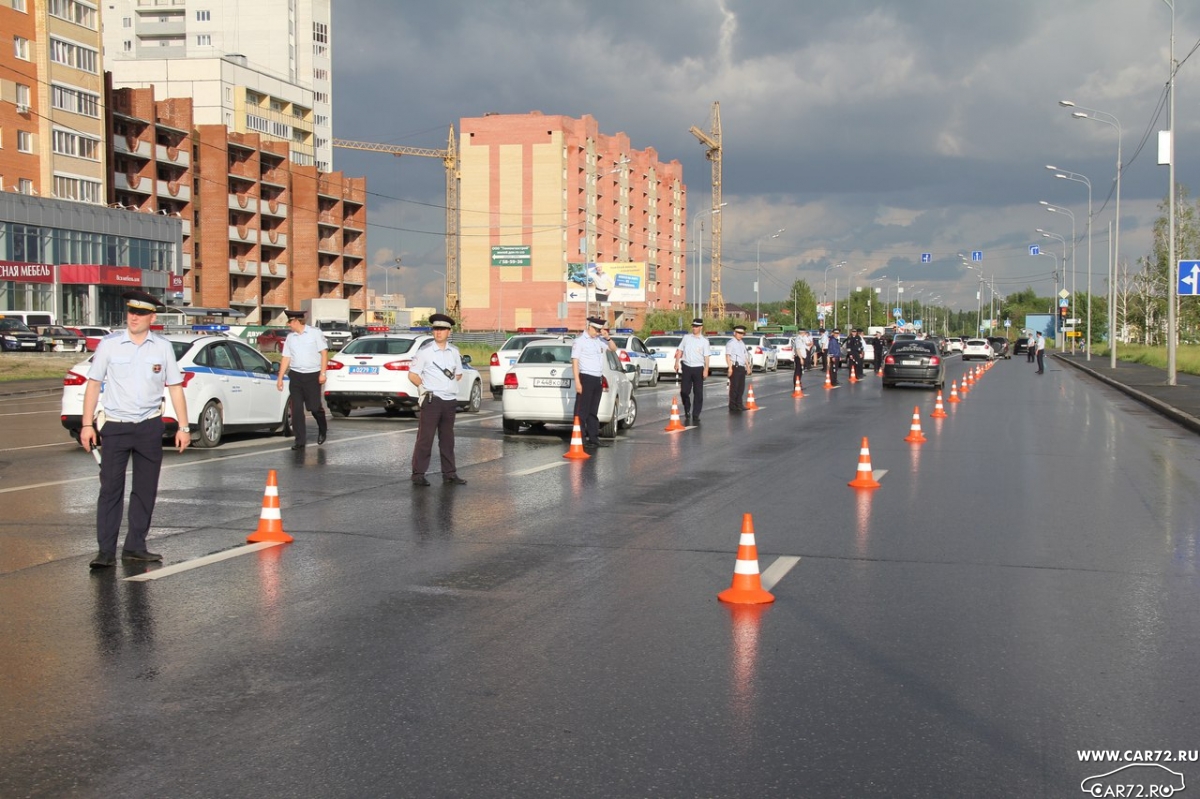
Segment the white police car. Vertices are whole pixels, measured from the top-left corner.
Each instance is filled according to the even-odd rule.
[[[171,343],[183,376],[183,385],[194,447],[217,447],[228,432],[264,430],[291,436],[291,418],[287,385],[281,393],[276,386],[278,366],[242,341],[222,335],[202,334],[217,331],[200,326],[194,335],[169,334],[165,336]],[[65,377],[61,408],[61,424],[78,441],[82,422],[83,401],[91,358],[70,368]],[[165,435],[173,437],[179,424],[168,390],[164,394],[163,416],[166,423]]]
[[[540,333],[531,328],[520,328],[516,335],[512,336],[495,352],[491,354],[489,368],[489,383],[493,399],[501,399],[505,375],[517,359],[522,349],[531,342],[551,340],[566,341],[573,339],[572,335],[568,334],[567,328],[547,328],[545,332]]]
[[[574,380],[570,342],[535,342],[528,345],[506,375],[503,396],[503,429],[509,433],[517,433],[523,425],[572,424],[577,396]],[[601,425],[599,435],[608,438],[615,437],[618,430],[632,428],[637,418],[636,384],[633,364],[620,362],[617,352],[605,351],[602,367],[602,394],[597,414]]]
[[[633,334],[633,330],[628,328],[621,328],[612,332],[610,337],[618,349],[618,358],[622,364],[630,363],[634,365],[638,384],[656,386],[660,376],[659,362],[649,350],[644,341]]]
[[[675,356],[683,337],[682,332],[663,335],[653,335],[647,338],[644,342],[648,351],[656,361],[660,379],[679,379],[679,375],[675,370],[676,358]]]

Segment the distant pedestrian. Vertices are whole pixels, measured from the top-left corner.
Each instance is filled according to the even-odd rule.
[[[830,384],[834,386],[838,386],[838,372],[840,365],[842,354],[842,349],[840,339],[840,331],[835,329],[829,337],[826,354],[826,371]]]
[[[816,343],[810,331],[806,330],[802,330],[800,334],[805,344],[807,353],[804,359],[804,368],[809,369],[813,368],[815,357]]]
[[[708,365],[709,341],[703,334],[703,318],[694,318],[692,324],[692,332],[683,336],[675,354],[675,371],[679,375],[681,400],[685,414],[684,425],[699,425],[704,398],[704,382],[709,373]]]
[[[883,364],[884,338],[881,333],[873,338],[873,367],[879,375]]]
[[[455,485],[465,485],[467,481],[457,475],[454,449],[455,445],[454,428],[457,409],[458,383],[463,377],[461,352],[448,340],[455,321],[445,314],[435,313],[429,317],[433,340],[427,341],[418,349],[411,362],[408,379],[421,390],[418,430],[412,457],[412,483],[416,486],[430,486],[425,474],[431,461],[434,434],[438,438],[440,462],[443,483]]]
[[[858,329],[852,329],[847,340],[845,351],[849,361],[849,368],[856,380],[861,380],[863,376],[863,365],[865,354],[864,344]]]
[[[743,399],[746,377],[749,366],[749,354],[743,339],[746,329],[744,325],[738,325],[733,328],[733,338],[726,343],[726,359],[729,378],[729,412],[741,412],[745,410]]]
[[[822,328],[818,330],[817,361],[814,365],[820,366],[823,369],[827,369],[827,358],[829,338],[829,333],[826,329]]]
[[[1044,359],[1046,342],[1043,333],[1038,332],[1036,336],[1036,348],[1037,374],[1044,374]]]
[[[126,301],[126,327],[100,339],[88,373],[88,381],[85,391],[80,442],[86,451],[103,444],[96,514],[98,553],[89,564],[91,568],[112,567],[116,561],[116,550],[124,508],[126,469],[132,455],[132,489],[129,500],[128,525],[121,558],[139,561],[162,561],[161,554],[148,552],[146,542],[155,505],[163,455],[164,395],[169,393],[175,418],[179,421],[174,444],[181,453],[192,441],[181,373],[170,340],[151,331],[161,301],[145,291],[128,291],[121,295]],[[97,404],[102,406],[104,416],[98,436],[95,426]]]
[[[1030,338],[1028,338],[1026,346],[1027,362],[1032,364],[1035,360],[1036,348],[1036,336]]]
[[[794,377],[794,383],[802,387],[802,378],[806,363],[810,355],[811,343],[811,336],[805,331],[799,331],[792,337],[791,342],[794,359],[793,363]]]
[[[616,351],[616,344],[611,340],[605,319],[598,317],[589,317],[583,333],[574,340],[571,356],[576,398],[574,414],[581,422],[585,448],[600,447],[598,413],[603,391],[603,366],[606,350]]]
[[[323,332],[317,327],[305,324],[305,311],[286,310],[290,332],[285,340],[282,358],[277,378],[277,390],[282,391],[285,376],[290,373],[289,389],[292,417],[292,425],[295,437],[292,450],[301,450],[306,447],[307,435],[305,408],[310,411],[318,426],[318,445],[323,444],[327,436],[327,419],[322,405],[321,386],[325,383],[328,360],[328,348]]]

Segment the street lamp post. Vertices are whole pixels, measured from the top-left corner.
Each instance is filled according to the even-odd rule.
[[[756,242],[756,279],[755,283],[756,305],[756,310],[755,329],[757,330],[761,316],[760,305],[760,281],[761,277],[760,254],[761,242],[765,239],[761,238]],[[786,229],[781,228],[771,235],[763,238],[770,239],[778,238]]]
[[[1175,119],[1175,77],[1178,66],[1175,61],[1175,0],[1163,0],[1171,10],[1171,23],[1169,65],[1169,101],[1167,137],[1169,176],[1168,286],[1167,385],[1177,385],[1176,357],[1177,353],[1177,321],[1178,289],[1176,272],[1175,211],[1175,175],[1174,138],[1173,131]]]
[[[873,326],[873,294],[879,291],[874,288],[874,283],[887,279],[887,275],[883,275],[878,278],[868,281],[867,288],[867,293],[868,327]]]
[[[1063,247],[1063,263],[1065,265],[1067,257],[1066,252],[1066,241],[1063,236],[1038,228],[1037,231],[1044,237],[1051,238],[1060,241]],[[1060,351],[1065,349],[1064,342],[1060,339],[1058,343]],[[1064,288],[1066,283],[1065,266],[1064,268],[1063,280]],[[1057,322],[1058,316],[1057,309],[1055,310],[1056,328],[1057,333]],[[1063,338],[1067,337],[1064,323]],[[1056,276],[1056,290],[1057,288],[1057,274]],[[1055,210],[1051,208],[1048,210]]]
[[[1075,258],[1075,218],[1073,213],[1068,209],[1052,205],[1045,201],[1039,201],[1050,212],[1066,215],[1071,219],[1072,230],[1071,243],[1071,287],[1070,314],[1072,318],[1076,318],[1075,299],[1077,285],[1076,281]],[[1063,265],[1064,263],[1063,285],[1066,289],[1066,250],[1064,241]],[[1063,237],[1056,237],[1061,241]],[[1072,352],[1074,347],[1072,342]]]
[[[1087,291],[1088,289],[1086,359],[1090,362],[1092,353],[1092,321],[1091,306],[1093,290],[1092,279],[1092,183],[1086,176],[1052,166],[1048,164],[1046,168],[1056,173],[1054,177],[1086,184],[1088,192],[1087,234],[1088,238],[1088,264]]]
[[[846,265],[847,261],[842,261],[836,264],[832,265],[825,268],[822,302],[827,304],[828,298],[828,272],[832,269],[840,268]],[[836,321],[836,276],[835,278],[835,323]]]
[[[1114,250],[1116,254],[1110,267],[1109,284],[1109,333],[1110,367],[1115,369],[1117,365],[1116,344],[1116,273],[1119,261],[1119,246],[1121,179],[1123,170],[1122,155],[1122,128],[1118,118],[1109,113],[1077,106],[1074,102],[1063,100],[1059,104],[1064,107],[1081,109],[1072,113],[1072,117],[1100,122],[1116,128],[1118,136],[1116,187]],[[1172,63],[1173,61],[1173,32],[1172,34]],[[1173,245],[1173,232],[1170,239]]]

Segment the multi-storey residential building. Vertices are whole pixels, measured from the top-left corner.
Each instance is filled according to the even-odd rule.
[[[196,100],[197,124],[222,124],[238,132],[255,131],[272,137],[273,131],[255,128],[246,115],[270,118],[272,114],[256,114],[251,108],[243,109],[246,87],[262,96],[261,109],[285,116],[280,122],[292,128],[288,135],[307,135],[295,152],[308,156],[321,172],[332,170],[332,37],[331,0],[258,0],[242,3],[215,3],[210,0],[110,0],[104,5],[106,66],[114,73],[114,86],[156,87],[156,97],[189,96]],[[299,107],[305,111],[298,125],[287,117]],[[227,64],[237,64],[247,73],[231,75]],[[191,60],[203,63],[189,69],[184,63]],[[287,86],[271,86],[271,80]]]
[[[0,146],[0,181],[6,191],[100,204],[105,202],[104,177],[106,173],[102,99],[103,81],[98,7],[82,0],[12,0],[0,7],[0,28],[11,41],[0,48]]]
[[[617,325],[637,326],[647,310],[677,310],[687,306],[685,271],[686,193],[680,162],[661,163],[654,149],[632,150],[627,135],[604,136],[591,116],[576,119],[533,112],[521,115],[491,115],[461,120],[460,297],[464,327],[476,329],[582,325],[587,312],[604,314]],[[597,294],[593,276],[597,264],[603,273],[616,274],[615,291]]]

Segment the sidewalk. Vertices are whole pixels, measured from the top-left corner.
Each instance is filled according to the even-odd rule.
[[[32,394],[47,393],[61,393],[63,386],[63,378],[47,378],[43,379],[20,380],[0,382],[0,397],[12,397]]]
[[[1068,364],[1108,384],[1195,432],[1200,433],[1200,376],[1177,372],[1175,386],[1167,385],[1167,370],[1141,364],[1118,360],[1116,369],[1110,368],[1108,356],[1094,356],[1089,362],[1084,354],[1063,354],[1055,353],[1051,356],[1058,362]]]

